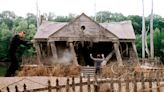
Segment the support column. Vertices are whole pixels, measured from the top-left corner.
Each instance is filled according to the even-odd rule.
[[[56,42],[50,42],[51,49],[52,53],[53,59],[57,60],[58,59],[56,46],[55,43]]]
[[[37,59],[37,63],[40,64],[41,64],[41,59],[40,61],[41,57],[41,53],[40,50],[39,43],[35,41],[33,41],[35,49],[36,49]]]
[[[130,55],[129,54],[129,50],[128,43],[126,43],[126,56]]]
[[[119,48],[119,43],[118,42],[114,42],[114,47],[117,60],[119,62],[119,66],[122,66],[123,64],[122,59]]]
[[[135,42],[132,42],[133,51],[134,51],[136,59],[138,60],[136,61],[140,61],[138,59],[138,55],[136,47]]]
[[[69,42],[70,51],[71,51],[73,58],[73,64],[78,65],[78,63],[76,55],[74,48],[73,42]]]

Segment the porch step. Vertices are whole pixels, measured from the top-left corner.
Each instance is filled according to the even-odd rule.
[[[87,77],[89,74],[90,77],[94,77],[96,68],[92,66],[83,66],[82,69],[81,74],[83,77]]]

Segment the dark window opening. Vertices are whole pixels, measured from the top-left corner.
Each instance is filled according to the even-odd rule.
[[[85,25],[81,26],[81,30],[85,30],[85,26],[83,26]]]

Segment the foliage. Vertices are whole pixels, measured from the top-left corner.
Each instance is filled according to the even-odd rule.
[[[164,40],[163,42],[164,38],[164,30],[162,30],[160,31],[157,27],[154,31],[154,50],[155,54],[154,52],[155,57],[160,57],[161,60],[164,64],[164,50],[163,52],[164,48]],[[136,35],[136,39],[137,37],[136,41],[136,45],[139,56],[141,57],[142,49],[141,35]],[[150,48],[150,34],[149,33],[147,39],[149,50]]]
[[[8,58],[8,52],[9,46],[11,39],[14,35],[15,34],[21,31],[25,31],[27,35],[25,39],[26,40],[32,40],[34,35],[36,31],[36,17],[32,14],[27,14],[27,18],[25,18],[17,16],[12,12],[8,11],[5,11],[0,14],[0,61],[4,61],[8,60],[9,56]],[[18,50],[18,55],[21,55],[23,52],[25,56],[29,56],[33,55],[34,51],[35,50],[31,47],[33,46],[27,47],[30,49],[26,49],[24,46],[20,46],[21,50],[19,52]]]
[[[5,60],[8,58],[8,52],[7,54],[8,51],[10,40],[12,36],[12,32],[10,31],[9,30],[8,26],[6,26],[8,25],[3,22],[0,26],[0,62],[2,59]]]

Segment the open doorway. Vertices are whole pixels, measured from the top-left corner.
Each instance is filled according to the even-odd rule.
[[[93,57],[96,57],[97,54],[104,54],[105,58],[114,48],[113,47],[113,43],[111,42],[95,42],[97,43],[93,42],[89,42],[85,41],[87,42],[77,42],[76,46],[75,44],[75,50],[77,55],[78,63],[78,64],[84,66],[88,66],[86,65],[92,66],[94,65],[94,61],[90,58],[90,53],[92,53]]]

